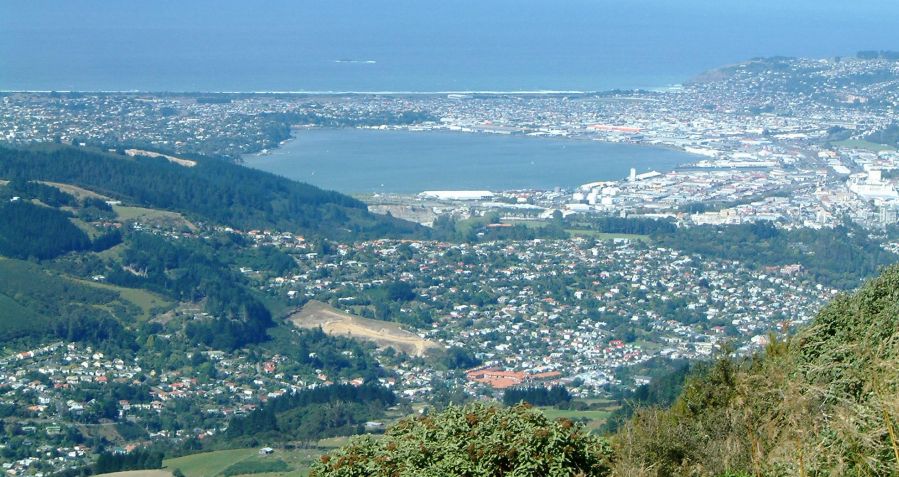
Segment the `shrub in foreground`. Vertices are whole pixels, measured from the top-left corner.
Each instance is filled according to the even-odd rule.
[[[610,447],[603,439],[589,434],[582,426],[565,419],[552,421],[526,404],[507,408],[475,402],[463,407],[451,406],[437,415],[405,419],[389,429],[382,438],[360,436],[332,454],[324,456],[312,467],[311,477],[389,476],[403,477],[452,476],[604,476],[609,474]]]

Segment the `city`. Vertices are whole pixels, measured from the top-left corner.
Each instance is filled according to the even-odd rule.
[[[193,251],[213,249],[227,269],[275,312],[269,341],[224,350],[197,340],[190,326],[215,320],[207,296],[180,300],[153,288],[156,307],[145,306],[146,318],[127,324],[130,347],[55,338],[44,343],[10,340],[0,357],[0,410],[7,423],[0,447],[5,475],[44,475],[91,466],[99,450],[120,456],[153,445],[196,450],[217,445],[237,418],[250,420],[281,399],[332,386],[380,385],[403,399],[385,410],[369,411],[346,425],[379,434],[386,421],[464,401],[500,400],[507,389],[562,386],[577,400],[614,402],[653,382],[652,374],[684,362],[707,362],[724,353],[749,359],[813,320],[821,308],[897,257],[899,210],[896,109],[899,105],[899,62],[862,57],[820,60],[779,58],[754,60],[710,73],[684,85],[668,89],[569,94],[401,94],[387,95],[71,93],[8,92],[0,94],[0,141],[14,145],[62,144],[140,159],[150,157],[191,170],[207,154],[240,163],[247,154],[265,155],[290,139],[294,128],[344,127],[552,137],[673,148],[693,155],[695,161],[667,171],[636,171],[615,181],[584,177],[581,187],[546,190],[423,191],[419,194],[360,194],[369,212],[424,225],[422,236],[339,241],[279,228],[243,229],[178,212],[158,210],[73,185],[42,181],[64,193],[99,201],[89,215],[76,205],[65,206],[93,238],[110,228],[127,238],[148,235]],[[104,250],[55,258],[53,270],[96,288],[122,290],[112,272],[137,280],[153,275],[124,242]],[[694,231],[725,245],[734,226],[769,249],[769,239],[787,240],[790,255],[756,258],[750,250],[700,250],[688,243]],[[863,244],[849,254],[867,267],[834,281],[840,269],[813,244],[831,246],[829,232]],[[310,306],[358,326],[338,333],[321,324],[301,325],[312,313]],[[393,333],[426,350],[419,353],[377,336],[384,321]],[[7,202],[28,202],[15,194]]]

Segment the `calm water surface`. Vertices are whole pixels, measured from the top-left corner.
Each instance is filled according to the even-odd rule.
[[[260,3],[241,0],[164,0],[144,1],[70,0],[55,2],[4,0],[0,2],[0,89],[203,91],[299,91],[595,90],[663,86],[684,81],[707,69],[762,56],[776,55],[826,57],[855,54],[860,49],[899,49],[899,3],[894,0],[675,0],[364,0],[268,0]]]
[[[696,160],[695,156],[672,150],[632,145],[599,143],[595,141],[445,132],[382,131],[355,129],[311,129],[298,131],[294,139],[268,154],[245,156],[247,165],[296,180],[347,193],[370,193],[377,192],[416,193],[424,190],[471,189],[501,190],[535,188],[575,187],[588,182],[625,178],[632,166],[641,172],[653,169],[663,171]]]

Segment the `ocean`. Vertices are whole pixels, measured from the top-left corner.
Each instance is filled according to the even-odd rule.
[[[416,193],[428,190],[492,190],[573,188],[592,181],[624,179],[633,166],[638,172],[670,170],[681,164],[697,161],[696,156],[673,150],[635,145],[602,143],[597,141],[436,131],[341,129],[299,129],[293,139],[268,154],[245,156],[245,165],[325,188],[353,194],[390,193]]]
[[[583,91],[664,87],[684,82],[706,70],[760,56],[834,57],[868,49],[899,49],[899,3],[894,1],[792,0],[550,0],[270,0],[260,3],[235,0],[149,1],[70,0],[50,3],[25,0],[0,1],[0,90],[207,92],[297,91],[318,92]],[[416,192],[427,189],[490,189],[570,187],[590,181],[625,177],[630,167],[668,169],[693,159],[675,151],[620,145],[536,138],[344,130],[306,131],[270,156],[247,159],[252,166],[343,192]]]
[[[678,0],[450,0],[444,1],[406,0],[276,0],[253,2],[232,0],[152,1],[69,0],[62,2],[0,1],[0,90],[167,91],[530,91],[549,90],[592,91],[619,88],[653,88],[680,83],[708,69],[756,57],[778,55],[821,57],[851,55],[862,49],[899,49],[899,2],[879,0],[852,2],[828,0]]]

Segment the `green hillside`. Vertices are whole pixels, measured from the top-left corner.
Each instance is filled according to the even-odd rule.
[[[49,319],[35,312],[6,294],[0,294],[0,331],[0,337],[6,339],[38,333],[49,323]],[[4,262],[0,262],[1,268]]]
[[[266,341],[268,328],[274,325],[269,305],[277,310],[281,304],[264,302],[244,275],[236,272],[236,263],[260,253],[236,241],[227,233],[219,233],[213,245],[197,237],[174,240],[157,235],[130,230],[105,201],[88,197],[81,199],[45,184],[15,178],[0,188],[0,257],[31,261],[7,261],[0,290],[0,334],[8,338],[50,336],[71,340],[102,341],[128,328],[136,321],[147,319],[177,303],[198,303],[209,315],[208,319],[192,320],[184,330],[191,339],[221,349],[234,349],[248,343]],[[179,214],[155,209],[142,209],[145,221],[194,230],[194,225],[181,219]],[[275,256],[288,268],[294,264],[291,258]],[[132,346],[131,339],[120,333],[122,340],[113,340]]]
[[[26,148],[0,147],[0,177],[7,179],[51,181],[74,185],[135,205],[184,213],[192,218],[242,229],[275,229],[306,233],[338,239],[353,239],[362,237],[403,236],[426,233],[423,227],[398,219],[369,213],[365,204],[348,196],[227,162],[213,159],[199,160],[195,167],[185,167],[161,158],[133,157],[66,146],[45,146]]]
[[[26,259],[32,257],[40,259],[52,258],[70,251],[86,250],[92,245],[89,236],[68,218],[67,214],[59,210],[20,200],[16,202],[0,203],[0,254],[11,257]]]
[[[87,334],[114,332],[116,327],[95,327],[100,323],[128,323],[149,315],[149,306],[162,308],[172,305],[163,298],[145,291],[84,282],[47,270],[39,265],[24,261],[0,258],[0,339],[6,340],[26,336],[54,336],[64,339],[75,339],[88,338]]]
[[[272,477],[304,477],[308,475],[308,469],[313,462],[318,460],[326,441],[321,441],[313,447],[308,448],[282,449],[276,449],[273,455],[260,455],[258,447],[250,448],[232,449],[206,452],[170,459],[164,461],[165,469],[172,471],[179,470],[186,477],[228,477],[245,476]],[[283,471],[269,471],[274,468],[282,468],[286,467]]]
[[[254,448],[247,449],[232,449],[213,452],[204,452],[167,460],[164,463],[167,469],[179,469],[186,477],[216,476],[219,475],[226,469],[235,464],[246,460],[258,455],[258,449]]]
[[[722,360],[688,379],[683,392],[670,409],[641,409],[616,437],[618,458],[617,469],[620,475],[766,475],[843,475],[856,476],[895,475],[899,470],[899,441],[897,435],[899,404],[899,267],[892,267],[854,294],[840,296],[821,311],[814,323],[786,342],[771,343],[763,356],[742,360]]]
[[[0,147],[0,177],[10,181],[0,188],[0,256],[36,262],[7,261],[0,274],[0,335],[7,338],[54,335],[67,339],[91,338],[93,331],[117,330],[135,320],[150,317],[155,309],[169,307],[177,302],[199,303],[214,318],[191,321],[184,331],[191,339],[224,350],[267,339],[267,330],[274,325],[269,307],[241,274],[234,272],[238,261],[253,250],[229,242],[212,247],[201,240],[172,241],[148,234],[138,234],[120,225],[129,213],[145,222],[178,224],[195,231],[198,224],[226,225],[239,229],[271,229],[292,231],[330,239],[422,235],[424,228],[401,220],[369,213],[365,204],[353,198],[219,160],[198,159],[189,167],[160,158],[127,156],[67,146],[57,145],[25,148]],[[61,189],[96,193],[133,207],[110,207],[105,200],[89,196],[80,198]],[[104,275],[108,285],[90,282],[91,276]],[[62,270],[80,280],[71,279],[47,270]]]

